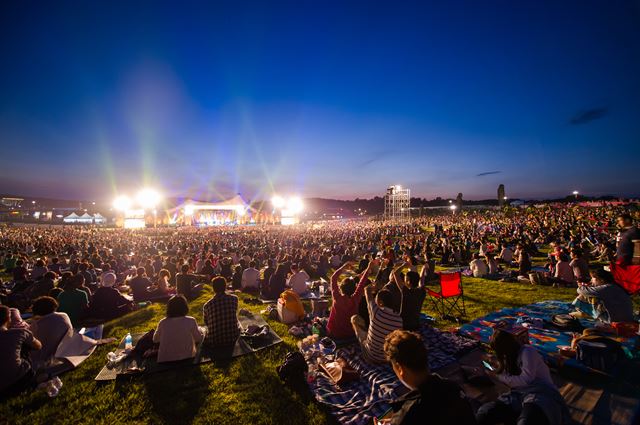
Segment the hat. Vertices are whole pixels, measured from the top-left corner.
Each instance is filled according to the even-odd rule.
[[[101,285],[104,287],[111,287],[115,285],[116,279],[116,275],[113,273],[108,272],[102,275]]]

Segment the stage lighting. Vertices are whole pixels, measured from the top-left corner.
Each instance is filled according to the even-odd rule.
[[[124,195],[119,195],[113,202],[113,208],[117,210],[118,211],[125,211],[129,209],[131,209],[130,208],[132,204],[131,200],[128,196]]]
[[[457,206],[455,205],[451,205],[450,208],[453,212],[454,211],[457,209]]]
[[[139,205],[143,208],[148,209],[152,209],[156,207],[160,201],[161,197],[160,193],[153,189],[148,188],[140,190],[137,195],[136,199]]]
[[[189,204],[187,204],[184,208],[184,214],[188,216],[194,215],[193,214],[195,209],[193,205]]]
[[[279,209],[283,208],[285,205],[285,201],[283,197],[277,195],[272,198],[271,202],[274,208]]]
[[[303,209],[304,208],[302,200],[298,197],[291,197],[287,202],[287,209],[294,215],[300,213]]]
[[[246,212],[245,208],[242,206],[237,206],[236,209],[236,214],[239,216],[244,216]]]

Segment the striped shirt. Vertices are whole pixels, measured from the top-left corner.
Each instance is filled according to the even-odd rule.
[[[403,323],[401,315],[388,308],[381,308],[374,302],[369,302],[369,311],[371,320],[366,339],[363,345],[363,349],[367,358],[374,362],[386,362],[386,358],[383,349],[385,339],[388,334],[397,329],[402,329]]]

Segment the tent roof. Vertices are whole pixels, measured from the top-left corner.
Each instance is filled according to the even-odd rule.
[[[72,213],[65,217],[63,218],[68,219],[79,218],[79,216],[74,212],[72,212]]]

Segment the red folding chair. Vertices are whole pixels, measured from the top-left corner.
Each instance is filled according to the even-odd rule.
[[[437,273],[440,275],[441,287],[439,293],[428,288],[428,294],[434,306],[435,310],[439,313],[441,317],[449,316],[452,311],[455,310],[459,312],[462,316],[466,316],[466,311],[464,301],[463,291],[460,272],[456,272],[454,273]]]
[[[640,292],[640,265],[619,265],[611,262],[610,267],[611,272],[616,283],[623,287],[631,296]]]

